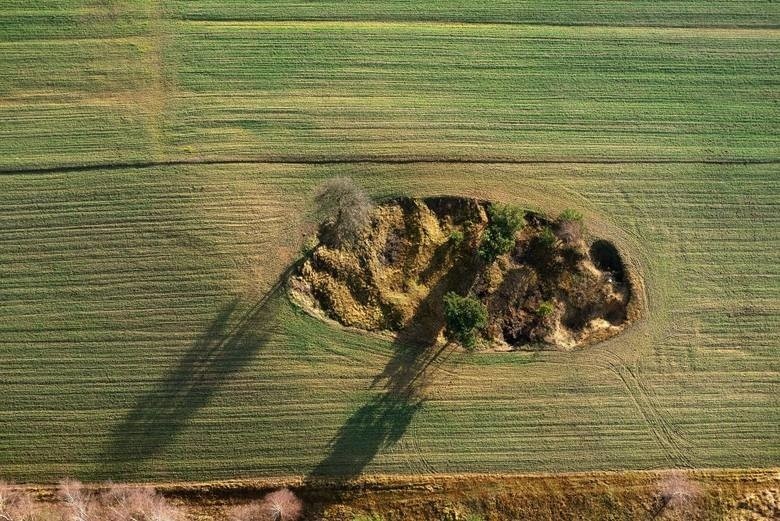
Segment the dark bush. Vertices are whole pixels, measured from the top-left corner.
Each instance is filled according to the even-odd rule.
[[[444,312],[446,324],[446,333],[449,338],[460,342],[467,349],[472,350],[476,345],[477,331],[487,326],[487,310],[484,304],[472,297],[462,297],[453,292],[448,292],[444,297]]]
[[[560,267],[557,264],[556,260],[558,240],[553,232],[546,226],[541,232],[530,240],[527,254],[529,262],[541,273],[547,275],[552,275],[558,272]]]
[[[483,235],[479,250],[480,256],[488,263],[492,263],[499,256],[508,252],[515,245],[515,233],[524,225],[524,212],[520,209],[512,206],[504,205],[491,205],[488,209],[489,222],[488,226]]]

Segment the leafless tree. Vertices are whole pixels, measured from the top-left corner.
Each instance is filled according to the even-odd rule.
[[[134,487],[114,485],[102,494],[100,499],[102,519],[106,521],[180,521],[185,518],[182,511],[169,503],[163,496],[150,487]]]
[[[266,516],[263,521],[297,521],[301,516],[303,507],[302,503],[293,492],[286,488],[273,492],[266,495],[261,505],[261,510]]]
[[[655,514],[654,518],[659,518],[661,514],[668,511],[687,510],[693,507],[700,490],[696,483],[689,480],[679,471],[674,471],[665,476],[659,483],[658,487],[661,502],[658,509]]]
[[[58,489],[58,494],[66,508],[69,521],[99,521],[99,516],[97,515],[95,501],[93,494],[85,490],[83,484],[76,480],[68,479],[60,482]]]
[[[370,199],[361,188],[356,185],[350,178],[337,177],[324,182],[318,189],[315,196],[318,216],[323,222],[320,232],[320,238],[325,243],[336,247],[354,244],[369,224],[373,205]]]
[[[301,517],[303,506],[301,501],[293,492],[286,488],[284,488],[267,494],[261,502],[256,502],[234,507],[230,513],[230,521],[296,521]]]
[[[119,485],[111,485],[101,493],[91,492],[76,480],[65,480],[60,483],[58,489],[59,502],[55,503],[35,501],[31,495],[0,481],[0,521],[182,521],[186,519],[184,512],[172,505],[151,487],[134,487]]]
[[[575,245],[582,240],[583,232],[583,226],[581,221],[573,220],[563,220],[558,223],[557,235],[566,245]]]

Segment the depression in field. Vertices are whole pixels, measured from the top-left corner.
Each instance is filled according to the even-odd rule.
[[[261,1],[252,0],[5,0],[0,12],[0,521],[341,521],[780,520],[780,5],[770,1],[434,0]]]

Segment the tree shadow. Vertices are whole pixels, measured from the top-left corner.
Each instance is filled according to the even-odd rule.
[[[136,476],[142,463],[159,455],[187,425],[200,408],[208,404],[218,390],[239,371],[248,365],[269,340],[277,301],[291,268],[283,273],[269,291],[248,309],[242,299],[236,298],[221,308],[208,327],[170,370],[165,375],[154,389],[139,397],[134,406],[121,423],[112,430],[110,441],[101,458],[102,469],[101,473],[111,478],[126,479]]]
[[[370,389],[381,389],[380,393],[353,413],[331,441],[329,454],[308,474],[306,484],[319,485],[325,478],[329,478],[333,486],[330,497],[324,498],[320,505],[323,509],[343,489],[340,485],[359,476],[380,451],[391,447],[404,435],[416,413],[423,407],[426,400],[426,390],[455,347],[448,343],[440,344],[438,340],[445,323],[442,306],[443,295],[450,290],[464,295],[473,285],[479,272],[477,259],[455,267],[436,284],[418,307],[408,326],[398,333],[393,345],[393,355],[380,374],[373,379]]]

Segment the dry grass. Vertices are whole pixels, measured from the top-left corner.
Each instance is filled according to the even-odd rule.
[[[70,503],[88,502],[92,521],[271,521],[294,521],[300,517],[306,521],[353,521],[360,519],[439,521],[443,519],[498,521],[510,519],[533,519],[537,521],[595,521],[629,519],[639,521],[710,521],[714,519],[763,521],[777,518],[780,509],[780,475],[777,469],[742,471],[673,471],[516,475],[374,476],[359,478],[348,484],[336,480],[320,479],[257,480],[187,484],[167,483],[157,487],[166,499],[151,488],[108,484],[100,487],[83,487],[77,482],[70,482],[57,488],[0,486],[0,516],[12,512],[11,521],[77,521],[74,509],[62,508],[55,500],[64,494]],[[21,509],[9,510],[8,504],[18,504]]]
[[[6,482],[0,481],[0,520],[5,521],[36,521],[43,520],[45,513],[43,508],[37,503],[30,493],[15,487]],[[54,520],[53,514],[50,519]]]
[[[151,487],[133,487],[111,484],[105,489],[98,491],[86,488],[81,482],[74,480],[64,480],[58,487],[57,495],[65,511],[65,517],[67,521],[183,521],[188,518],[181,509],[172,505]],[[59,505],[55,504],[45,507],[49,509],[58,509]]]

